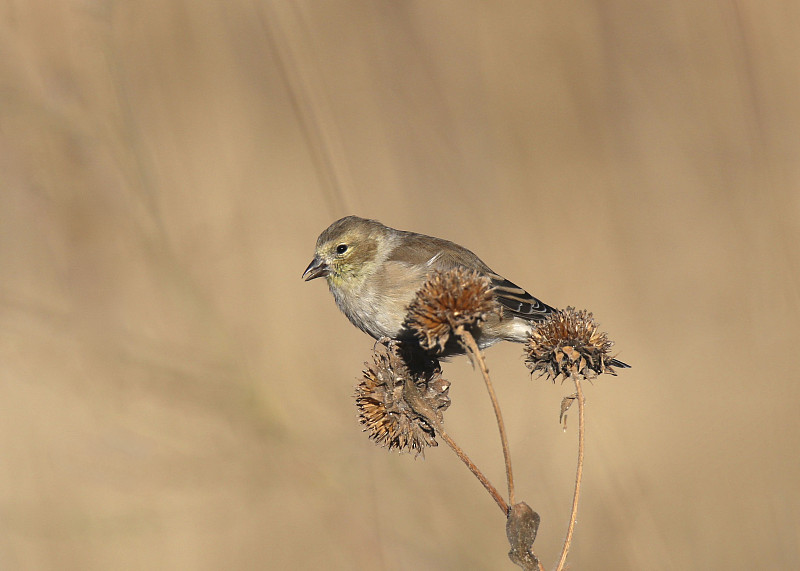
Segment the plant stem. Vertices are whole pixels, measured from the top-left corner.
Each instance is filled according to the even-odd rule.
[[[571,375],[575,385],[578,404],[579,417],[578,436],[578,456],[575,486],[574,490],[572,508],[568,527],[562,550],[556,571],[563,571],[575,527],[582,477],[584,458],[585,425],[584,412],[584,402],[581,384],[582,375]]]
[[[477,360],[493,406],[499,430],[505,464],[509,497],[509,502],[512,506],[516,503],[515,496],[510,451],[505,428],[500,408],[489,374],[483,355],[471,333],[460,327],[455,331],[476,361]]]
[[[445,432],[440,423],[436,423],[435,427],[440,436],[451,448],[479,480],[495,501],[506,516],[508,515],[509,509],[508,505],[497,490],[478,468],[448,434]]]

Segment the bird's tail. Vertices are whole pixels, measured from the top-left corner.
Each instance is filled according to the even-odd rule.
[[[495,273],[490,273],[489,276],[492,282],[494,294],[497,300],[509,314],[527,321],[540,321],[556,309],[542,302],[512,282]],[[632,368],[627,364],[614,358],[609,364],[613,367],[622,368]],[[519,341],[516,337],[508,340]]]
[[[610,366],[620,368],[630,368],[632,367],[628,364],[623,362],[616,359],[613,359],[609,364]]]

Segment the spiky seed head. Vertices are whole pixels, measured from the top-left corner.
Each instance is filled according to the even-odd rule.
[[[451,403],[448,394],[450,383],[441,378],[441,369],[436,361],[428,360],[423,364],[418,360],[410,364],[398,342],[387,341],[376,345],[372,363],[367,363],[360,382],[356,388],[356,403],[359,413],[359,420],[370,437],[382,446],[419,455],[424,453],[424,447],[438,446],[435,436],[435,426],[442,421],[443,413]]]
[[[598,374],[607,373],[616,374],[611,365],[613,357],[609,352],[614,343],[608,339],[606,333],[599,330],[592,314],[585,310],[576,311],[572,306],[563,310],[557,310],[549,314],[547,318],[534,324],[525,348],[526,364],[534,373],[538,373],[554,380],[561,375],[567,377],[573,374],[581,374],[587,377],[593,377]]]
[[[493,293],[490,279],[473,270],[456,268],[450,270],[433,272],[419,291],[408,309],[407,325],[420,340],[420,344],[424,349],[443,352],[448,341],[459,327],[470,328],[486,320],[490,314],[501,311]]]

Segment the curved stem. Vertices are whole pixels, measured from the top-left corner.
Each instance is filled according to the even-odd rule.
[[[455,332],[460,338],[471,354],[478,363],[490,397],[494,410],[499,430],[505,464],[509,497],[509,502],[512,506],[516,503],[515,496],[510,451],[505,428],[500,408],[489,374],[483,355],[471,333],[460,326]]]
[[[506,516],[509,511],[509,507],[498,491],[448,434],[445,432],[440,423],[436,423],[435,427],[440,436],[451,448],[477,478],[489,493]]]
[[[575,527],[582,477],[584,456],[585,427],[583,394],[581,384],[582,375],[573,375],[572,378],[575,383],[579,415],[578,438],[578,456],[575,486],[574,490],[572,508],[568,527],[562,550],[556,571],[563,571]]]

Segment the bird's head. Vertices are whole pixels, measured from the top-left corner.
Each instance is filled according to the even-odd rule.
[[[377,221],[349,216],[335,222],[322,233],[317,240],[314,258],[303,274],[303,279],[307,281],[320,277],[326,277],[330,285],[339,287],[343,285],[353,286],[358,284],[373,272],[376,265],[380,247],[385,240],[388,229]]]

